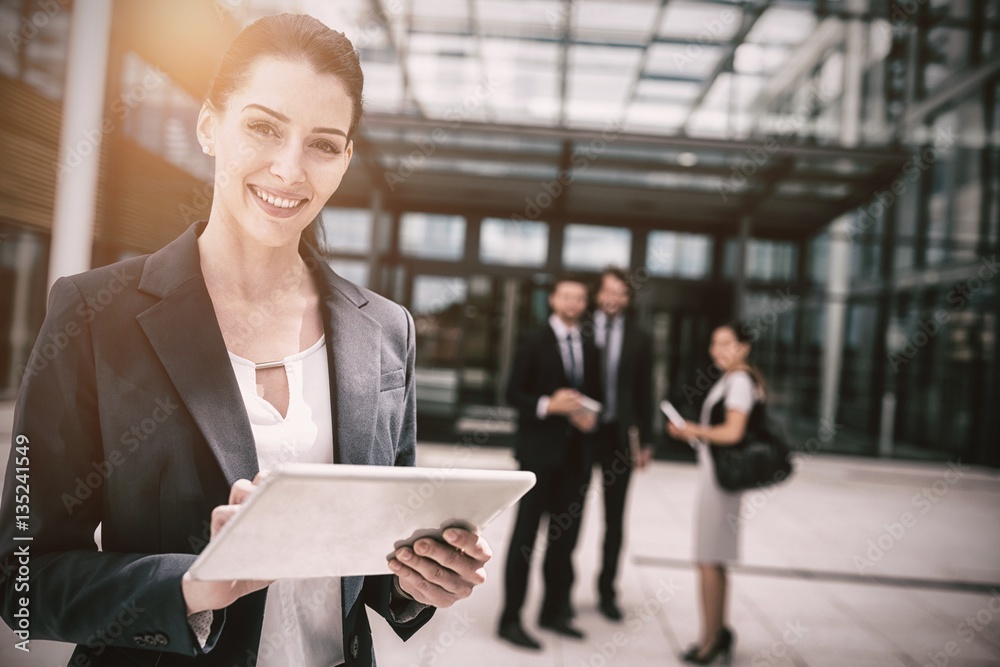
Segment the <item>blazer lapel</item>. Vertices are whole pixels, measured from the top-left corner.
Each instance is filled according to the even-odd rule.
[[[205,223],[195,223],[180,237],[147,259],[138,289],[162,297],[161,301],[138,315],[137,319],[188,410],[215,456],[229,485],[241,478],[252,479],[258,471],[254,438],[212,303],[202,276],[196,236]]]
[[[324,259],[310,246],[303,243],[300,250],[310,268],[314,272],[323,291],[324,319],[330,368],[335,463],[364,464],[371,462],[371,448],[374,441],[381,379],[381,325],[362,310],[369,301],[362,290],[334,273]]]

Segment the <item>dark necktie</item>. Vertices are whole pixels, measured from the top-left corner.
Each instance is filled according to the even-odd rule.
[[[569,378],[571,385],[575,388],[580,388],[580,379],[575,358],[572,335],[568,333],[566,338],[569,355]]]

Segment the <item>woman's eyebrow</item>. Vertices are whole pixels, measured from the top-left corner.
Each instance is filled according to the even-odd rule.
[[[259,104],[252,103],[244,106],[243,111],[251,108],[260,110],[272,116],[278,120],[286,123],[290,121],[289,117],[276,111]],[[347,139],[346,132],[335,128],[317,127],[312,129],[312,133],[323,133],[340,135]]]

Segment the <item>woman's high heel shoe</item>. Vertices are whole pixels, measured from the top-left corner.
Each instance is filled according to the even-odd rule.
[[[701,655],[701,647],[695,644],[687,651],[681,657],[683,661],[690,664],[703,665],[707,665],[713,663],[717,657],[721,656],[723,665],[731,665],[735,640],[735,636],[730,629],[726,627],[722,627],[716,637],[711,649],[707,654]]]

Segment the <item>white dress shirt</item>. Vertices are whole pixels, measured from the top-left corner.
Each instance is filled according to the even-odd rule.
[[[288,408],[284,419],[273,405],[258,394],[254,363],[230,353],[230,357],[247,411],[254,436],[260,470],[271,470],[283,462],[333,463],[333,439],[328,359],[324,336],[308,349],[284,359],[289,392]],[[340,577],[279,580],[269,586],[267,595],[257,663],[258,667],[330,667],[344,663],[341,587]]]
[[[583,350],[583,341],[578,327],[567,327],[563,321],[553,313],[549,318],[548,322],[554,333],[557,340],[564,369],[567,377],[571,383],[573,382],[572,371],[574,367],[578,376],[577,381],[582,385],[584,379]],[[550,396],[541,396],[538,401],[536,412],[539,419],[547,418],[548,405],[550,400]],[[566,339],[570,338],[571,343]]]

